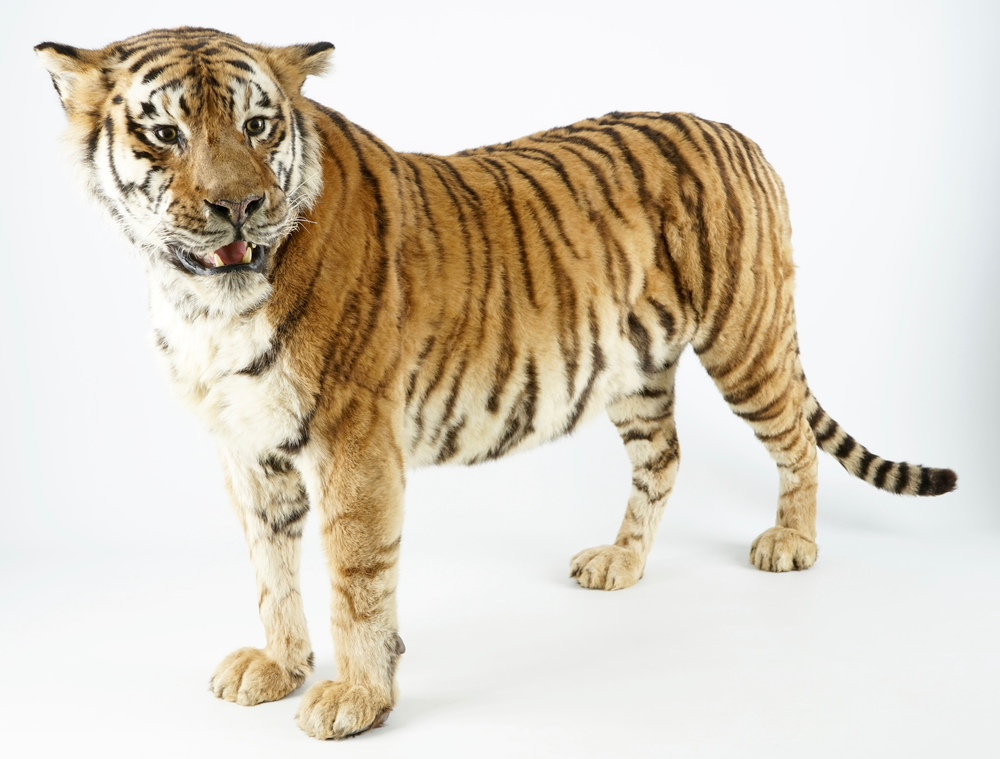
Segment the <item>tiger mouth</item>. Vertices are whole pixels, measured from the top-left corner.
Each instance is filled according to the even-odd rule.
[[[194,252],[174,249],[173,252],[177,260],[186,271],[195,275],[202,276],[244,271],[262,272],[270,248],[250,242],[237,240],[213,251]]]

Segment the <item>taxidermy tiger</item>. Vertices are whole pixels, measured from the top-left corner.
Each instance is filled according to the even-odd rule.
[[[148,271],[153,329],[159,356],[171,383],[218,439],[229,493],[248,537],[267,642],[265,649],[241,648],[222,661],[210,681],[215,696],[247,706],[281,698],[303,684],[314,663],[297,582],[300,540],[307,509],[315,509],[330,570],[337,680],[316,682],[304,695],[297,718],[302,729],[316,738],[344,738],[381,725],[397,700],[396,668],[404,648],[398,633],[395,601],[405,470],[427,464],[484,462],[570,433],[586,418],[606,408],[622,439],[634,470],[627,510],[615,543],[583,550],[571,560],[571,575],[585,588],[620,590],[639,581],[678,468],[679,450],[674,421],[674,379],[679,355],[690,345],[734,412],[746,421],[777,463],[780,486],[776,524],[753,541],[749,558],[760,570],[804,570],[814,563],[817,445],[866,482],[893,493],[936,496],[955,489],[955,472],[887,461],[869,452],[823,410],[804,379],[796,337],[790,228],[782,183],[756,144],[728,126],[686,114],[618,113],[447,157],[396,152],[361,127],[299,93],[306,76],[323,73],[334,46],[328,43],[266,48],[211,29],[156,30],[92,51],[47,42],[36,47],[55,84],[69,121],[69,139],[92,191],[138,250]]]

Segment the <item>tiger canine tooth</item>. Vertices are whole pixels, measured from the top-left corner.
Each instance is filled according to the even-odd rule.
[[[252,259],[252,246],[248,246],[242,259],[241,258],[241,263],[246,264],[250,263]]]
[[[224,265],[222,260],[218,253],[215,253],[213,258],[214,262],[215,267],[220,267]]]

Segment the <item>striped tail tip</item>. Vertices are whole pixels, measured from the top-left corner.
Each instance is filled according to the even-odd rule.
[[[954,491],[957,486],[957,475],[952,469],[936,469],[924,468],[922,473],[926,473],[927,481],[927,488],[925,492],[922,477],[921,488],[917,495],[924,495],[933,496],[940,495]]]
[[[848,472],[881,490],[903,495],[936,496],[951,492],[957,488],[957,474],[951,469],[925,467],[904,462],[893,462],[873,454],[851,436],[822,409],[811,393],[807,397],[808,420],[820,448],[837,459]]]

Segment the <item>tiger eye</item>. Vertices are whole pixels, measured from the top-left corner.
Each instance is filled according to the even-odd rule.
[[[154,131],[155,136],[161,141],[168,144],[176,142],[180,136],[178,130],[172,126],[162,126],[156,128]]]
[[[246,132],[252,136],[257,136],[264,132],[266,125],[265,119],[261,117],[254,117],[246,122],[245,127]]]

